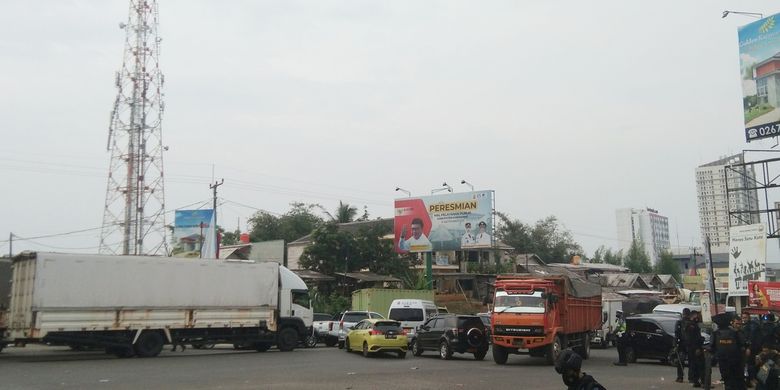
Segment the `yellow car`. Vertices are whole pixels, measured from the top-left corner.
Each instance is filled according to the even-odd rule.
[[[350,352],[357,350],[361,351],[365,357],[369,357],[371,353],[384,352],[396,352],[398,358],[402,359],[406,357],[408,346],[408,342],[406,333],[401,326],[400,322],[391,320],[379,319],[365,319],[356,324],[347,334],[345,340],[345,351]]]

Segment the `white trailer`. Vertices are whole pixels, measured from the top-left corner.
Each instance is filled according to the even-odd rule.
[[[614,327],[617,321],[617,311],[622,311],[622,303],[625,298],[616,296],[618,294],[605,294],[602,298],[602,317],[601,326],[594,334],[591,340],[591,344],[594,344],[603,348],[607,348],[611,340],[614,341],[614,333],[616,330]]]
[[[121,357],[137,356],[144,357],[157,356],[165,344],[181,345],[225,342],[242,345],[251,345],[262,352],[276,344],[282,352],[291,350],[310,333],[313,315],[306,285],[297,275],[276,263],[172,258],[167,257],[92,255],[26,252],[13,257],[10,304],[3,342],[19,345],[37,342],[58,345],[105,347],[107,351]]]

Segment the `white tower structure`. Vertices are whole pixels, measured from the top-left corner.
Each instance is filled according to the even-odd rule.
[[[631,245],[634,240],[639,241],[643,244],[645,253],[647,253],[652,265],[656,265],[660,258],[661,253],[670,249],[668,218],[658,213],[658,211],[650,208],[640,209],[624,208],[616,210],[616,220],[619,245],[624,254],[627,253]]]
[[[119,24],[126,32],[122,69],[116,75],[117,95],[111,115],[107,148],[111,153],[100,245],[100,253],[131,255],[167,255],[165,215],[162,132],[161,121],[164,108],[161,91],[164,79],[159,67],[158,57],[161,40],[158,36],[158,8],[156,0],[130,0],[128,22]]]

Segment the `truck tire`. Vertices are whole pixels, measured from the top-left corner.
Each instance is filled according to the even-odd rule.
[[[259,342],[254,344],[255,350],[258,352],[264,352],[268,351],[271,347],[271,343]]]
[[[503,365],[507,362],[508,356],[508,352],[504,347],[497,345],[494,344],[492,348],[492,352],[494,361],[496,364]]]
[[[293,351],[298,344],[298,334],[296,330],[292,328],[288,327],[281,330],[278,335],[278,347],[280,351],[286,352]]]
[[[164,338],[160,333],[153,331],[142,332],[134,346],[134,349],[137,356],[142,358],[153,357],[157,356],[161,352],[164,345]]]
[[[546,362],[550,365],[554,365],[556,360],[558,356],[562,350],[562,344],[560,336],[556,335],[553,339],[553,342],[547,346],[547,349],[545,354]]]
[[[580,340],[582,344],[574,349],[577,354],[584,360],[589,358],[590,350],[590,339],[589,334],[585,333]]]

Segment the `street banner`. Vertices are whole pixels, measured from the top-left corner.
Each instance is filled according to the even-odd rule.
[[[749,281],[766,281],[766,229],[764,224],[754,224],[730,227],[729,266],[729,294],[733,296],[748,296],[748,285]]]
[[[750,281],[748,282],[749,289],[749,298],[748,302],[751,307],[780,311],[780,282],[772,282]]]
[[[395,199],[394,234],[394,246],[397,253],[455,250],[492,247],[494,243],[492,210],[493,206],[493,191],[477,191],[462,193],[454,193],[413,198]]]
[[[200,209],[196,210],[175,210],[174,232],[173,237],[174,237],[173,254],[179,254],[189,252],[196,252],[195,257],[199,257],[201,250],[204,246],[210,247],[207,253],[212,255],[202,257],[209,258],[213,258],[215,253],[215,245],[213,242],[214,232],[212,228],[214,214],[212,209]]]
[[[745,135],[747,142],[780,135],[780,71],[780,25],[780,14],[776,14],[738,28],[738,32],[741,78],[742,82]]]

